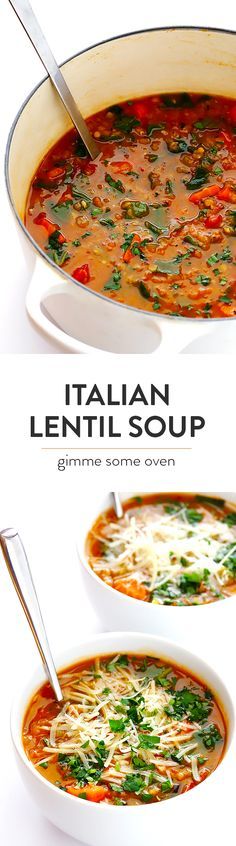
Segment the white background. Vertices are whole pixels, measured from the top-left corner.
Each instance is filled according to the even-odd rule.
[[[91,487],[95,486],[94,475],[57,473],[50,458],[43,459],[38,445],[26,441],[29,413],[57,413],[60,406],[61,385],[66,381],[86,381],[85,363],[66,365],[61,355],[53,375],[45,358],[45,373],[38,359],[19,360],[2,360],[1,395],[1,492],[0,503],[1,525],[15,524],[22,534],[32,567],[52,648],[56,653],[100,627],[82,588],[75,549],[76,525],[82,518]],[[0,719],[1,730],[0,803],[0,842],[6,846],[70,846],[74,842],[51,826],[32,805],[20,782],[14,762],[9,731],[10,701],[33,668],[37,658],[31,637],[1,560],[0,565],[0,618],[1,674]],[[119,0],[118,4],[105,0],[83,4],[76,0],[34,0],[33,5],[59,62],[86,46],[115,34],[158,25],[191,24],[231,28],[235,26],[232,0],[219,4],[213,2],[193,4],[183,2],[164,4],[151,0],[144,4]],[[136,481],[140,490],[154,489],[160,485],[166,489],[234,489],[233,395],[231,366],[214,358],[214,374],[209,361],[204,368],[204,377],[201,385],[196,367],[187,359],[180,378],[177,365],[170,370],[177,389],[181,381],[180,397],[177,404],[180,412],[185,402],[187,413],[204,413],[209,420],[209,429],[204,432],[189,460],[181,461],[172,477],[142,474]],[[7,352],[29,352],[47,353],[53,349],[31,327],[25,314],[24,300],[28,283],[17,233],[3,186],[1,194],[1,270],[0,303],[1,325],[0,350]],[[22,101],[43,75],[42,67],[7,1],[3,0],[1,7],[1,47],[0,54],[1,86],[1,155],[2,161],[9,128]],[[186,818],[180,832],[176,832],[176,842],[187,846],[211,840],[219,846],[226,835],[230,846],[234,839],[235,772],[228,772],[228,778],[215,794],[214,808],[209,810],[206,803],[199,803],[198,819]],[[204,646],[204,656],[234,688],[236,679],[230,680],[235,666],[234,645],[227,640],[227,632],[222,632],[225,649],[219,654],[216,649],[213,632],[209,632],[209,641]],[[104,490],[117,486],[130,488],[130,475],[127,471],[126,477],[100,475],[99,487]],[[161,364],[152,381],[168,380]],[[228,416],[227,437],[223,436]],[[120,377],[125,378],[119,363]]]
[[[3,184],[0,196],[1,236],[0,337],[0,351],[5,352],[36,353],[57,352],[57,348],[40,336],[30,324],[25,311],[25,297],[30,277],[30,269],[25,263],[20,245],[18,228],[9,207],[3,176],[3,161],[8,132],[18,110],[24,100],[32,89],[45,75],[41,64],[7,0],[1,0],[1,39],[0,62],[1,97],[1,131],[0,148],[1,170],[0,179]],[[235,25],[234,5],[232,0],[226,0],[222,3],[200,0],[196,3],[171,0],[167,3],[154,0],[143,2],[139,0],[121,0],[117,3],[106,0],[90,0],[90,4],[82,3],[77,0],[67,0],[66,4],[59,0],[32,0],[32,4],[58,61],[62,61],[86,47],[114,35],[148,27],[175,25],[198,25],[234,29]]]

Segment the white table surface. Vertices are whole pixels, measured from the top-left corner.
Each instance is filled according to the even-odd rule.
[[[3,175],[3,164],[5,147],[9,129],[20,106],[29,93],[45,74],[41,64],[8,2],[4,0],[1,5],[0,17],[1,33],[0,67],[1,75],[1,100],[0,179],[2,184],[0,194],[1,240],[0,330],[0,352],[39,353],[59,352],[59,348],[42,337],[30,323],[25,310],[25,296],[29,281],[29,270],[25,265],[14,219],[9,207]],[[87,46],[119,33],[157,26],[174,25],[199,25],[234,28],[235,20],[232,0],[224,0],[224,4],[218,4],[213,0],[201,0],[195,5],[182,0],[177,3],[172,0],[167,4],[151,0],[147,3],[122,0],[117,4],[102,0],[98,3],[91,0],[90,7],[75,0],[70,0],[64,5],[62,0],[32,0],[32,4],[59,63],[60,62]]]

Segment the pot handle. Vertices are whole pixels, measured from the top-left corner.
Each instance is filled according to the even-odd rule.
[[[200,340],[203,336],[211,335],[215,327],[214,323],[209,318],[201,322],[191,319],[182,320],[177,318],[171,318],[167,319],[163,318],[159,323],[159,327],[161,335],[161,339],[158,348],[154,350],[153,355],[163,353],[171,355],[177,353],[181,353],[185,351],[185,348],[195,340]]]
[[[67,299],[69,295],[69,281],[63,280],[58,282],[57,272],[43,260],[36,257],[35,265],[29,287],[26,296],[26,309],[30,319],[40,331],[61,348],[62,352],[82,354],[80,353],[94,353],[102,355],[102,351],[83,342],[61,329],[56,320],[47,309],[47,304],[53,296],[58,295],[62,297],[65,293]]]

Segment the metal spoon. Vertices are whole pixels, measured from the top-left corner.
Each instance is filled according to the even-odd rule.
[[[28,0],[9,0],[10,3],[35,49],[45,68],[63,103],[83,141],[92,159],[96,158],[99,152],[97,145],[90,133],[86,124],[81,114],[69,89],[60,69],[57,64],[36,17]]]
[[[118,519],[122,518],[124,513],[122,505],[119,494],[115,492],[112,492],[112,494],[116,515]]]
[[[0,532],[0,544],[7,568],[24,611],[41,657],[46,675],[54,691],[56,700],[61,703],[63,696],[49,645],[41,612],[32,576],[29,564],[23,544],[17,531],[11,527]]]

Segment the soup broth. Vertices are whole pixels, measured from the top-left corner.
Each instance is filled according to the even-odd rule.
[[[90,117],[88,121],[89,129],[98,143],[99,155],[95,162],[90,161],[83,144],[73,129],[60,139],[41,162],[30,187],[26,206],[25,223],[34,239],[50,258],[77,281],[115,301],[155,313],[196,318],[233,317],[236,313],[236,269],[235,265],[236,205],[236,101],[214,96],[182,93],[151,96],[114,105]]]
[[[209,776],[222,759],[226,740],[226,729],[222,713],[213,695],[202,682],[194,678],[184,669],[169,664],[158,658],[120,654],[95,659],[74,665],[61,672],[59,677],[64,696],[64,705],[55,703],[50,685],[45,683],[33,697],[25,716],[23,728],[23,741],[26,754],[41,774],[60,789],[81,799],[123,806],[157,802],[188,791]]]
[[[131,597],[158,605],[201,605],[228,597],[236,592],[236,510],[224,501],[207,495],[160,494],[148,496],[138,496],[124,503],[124,517],[118,520],[113,509],[108,510],[99,516],[88,535],[86,548],[89,564],[98,577],[111,587]]]

